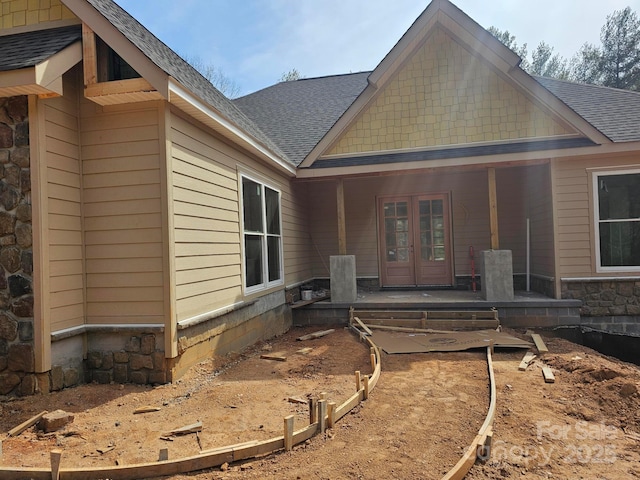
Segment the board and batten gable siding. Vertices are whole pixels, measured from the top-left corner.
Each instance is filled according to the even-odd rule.
[[[449,193],[451,201],[455,268],[455,275],[470,275],[469,246],[473,246],[476,252],[489,248],[488,187],[486,170],[476,170],[452,174],[422,173],[417,174],[353,179],[344,179],[347,249],[347,254],[356,256],[357,277],[379,277],[378,227],[376,198],[380,196]],[[336,255],[338,248],[336,214],[336,182],[308,182],[309,202],[309,222],[313,249],[313,275],[319,277],[328,277],[329,256]]]
[[[80,85],[78,68],[64,75],[64,96],[43,100],[46,166],[49,254],[49,284],[51,332],[82,325],[85,317],[84,305],[85,297],[82,220],[82,186],[79,135],[78,126]]]
[[[160,158],[160,103],[150,102],[117,106],[101,107],[83,98],[81,106],[82,112],[81,132],[86,261],[87,303],[87,324],[164,324],[164,314]]]
[[[180,112],[172,111],[170,118],[170,127],[173,212],[173,221],[175,241],[176,309],[178,321],[222,309],[244,299],[242,286],[241,219],[239,193],[239,178],[242,173],[253,174],[281,192],[281,205],[284,269],[284,285],[310,279],[308,236],[306,232],[306,196],[304,188],[292,186],[291,181],[222,140],[214,133],[199,124],[190,122]]]
[[[637,168],[639,164],[637,157],[627,156],[607,156],[605,157],[587,157],[568,159],[554,159],[552,163],[552,171],[555,193],[555,203],[554,208],[556,213],[558,274],[561,278],[575,278],[605,276],[611,276],[610,272],[596,272],[595,241],[593,203],[591,188],[592,171],[613,171],[617,169]],[[616,272],[614,276],[625,276],[625,272]],[[629,276],[637,276],[637,273],[630,273]]]

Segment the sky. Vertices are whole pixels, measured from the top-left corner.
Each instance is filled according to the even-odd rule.
[[[427,6],[428,0],[117,0],[119,4],[166,44],[183,57],[196,58],[219,69],[237,85],[241,96],[277,83],[283,74],[295,68],[305,78],[373,70]],[[530,53],[542,40],[552,46],[556,52],[569,59],[586,42],[599,45],[600,31],[610,13],[629,7],[640,15],[640,0],[483,0],[452,0],[458,7],[483,27],[495,26],[514,35],[519,46],[526,42]]]

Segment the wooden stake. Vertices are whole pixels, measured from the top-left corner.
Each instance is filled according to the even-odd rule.
[[[369,335],[372,335],[372,331],[356,316],[353,317],[353,318],[358,325]]]
[[[326,420],[327,408],[327,404],[326,400],[322,399],[318,401],[318,414],[320,433],[324,433],[326,429]]]
[[[166,461],[169,459],[168,452],[168,448],[161,448],[159,452],[159,456],[158,461]]]
[[[356,371],[355,374],[356,391],[359,391],[361,387],[361,375],[360,371]]]
[[[62,452],[63,451],[59,449],[55,449],[50,451],[51,467],[51,476],[52,480],[59,480],[59,476]]]
[[[309,398],[309,420],[310,424],[313,424],[317,422],[317,399],[313,398]]]
[[[376,360],[375,353],[371,353],[370,356],[371,366],[372,370],[375,370],[376,362]]]
[[[366,375],[362,378],[364,385],[364,400],[368,399],[369,395],[369,377],[370,376]]]
[[[44,415],[49,413],[45,410],[34,416],[17,426],[12,429],[8,432],[8,436],[11,437],[16,436],[20,434],[28,428],[32,426],[38,422]]]
[[[326,400],[328,395],[326,392],[321,392],[319,396],[319,399],[322,400]]]
[[[284,446],[286,451],[291,451],[293,446],[293,438],[294,416],[290,415],[284,418]]]
[[[329,402],[327,406],[327,414],[328,418],[327,423],[327,428],[333,428],[335,423],[335,417],[336,403],[334,402]]]

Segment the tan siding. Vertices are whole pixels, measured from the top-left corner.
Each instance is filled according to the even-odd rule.
[[[76,68],[64,77],[64,86],[65,96],[44,101],[47,194],[48,210],[49,276],[51,332],[84,324],[84,303],[81,188],[78,122],[79,72]]]
[[[638,164],[637,157],[616,156],[618,157],[591,157],[560,160],[554,161],[552,171],[556,187],[557,217],[558,231],[557,235],[558,245],[559,277],[588,277],[609,274],[596,272],[594,221],[590,195],[591,169],[604,167],[612,170]],[[616,276],[625,274],[616,272]]]
[[[83,162],[83,187],[85,227],[87,289],[87,323],[164,323],[160,173],[158,104],[150,102],[114,108],[97,106],[84,99],[82,106],[83,117],[81,134]]]
[[[304,190],[295,190],[288,179],[275,174],[268,168],[220,140],[208,131],[187,121],[174,112],[171,117],[172,165],[173,179],[172,192],[174,219],[176,282],[176,308],[178,321],[238,302],[242,297],[242,282],[241,235],[238,186],[238,172],[244,168],[267,178],[269,183],[282,192],[283,241],[286,284],[310,278],[308,265],[308,245],[299,240],[304,234]]]
[[[526,195],[524,189],[524,172],[522,168],[510,168],[506,169],[496,169],[496,180],[498,213],[499,249],[512,250],[513,272],[518,275],[526,272]]]

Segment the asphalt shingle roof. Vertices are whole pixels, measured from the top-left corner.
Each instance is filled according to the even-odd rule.
[[[16,70],[35,66],[82,38],[81,25],[75,25],[48,30],[43,30],[4,36],[0,36],[0,71]]]
[[[545,77],[534,77],[538,82],[559,98],[577,113],[614,142],[640,141],[640,93],[636,92],[586,84],[582,84]]]
[[[296,165],[300,164],[308,154],[367,86],[367,79],[370,72],[359,73],[282,82],[254,93],[234,100],[234,103],[258,124],[260,128],[272,138]]]
[[[257,123],[298,166],[308,154],[344,113],[366,86],[370,71],[361,73],[306,79],[280,83],[235,100],[235,104]],[[576,83],[543,77],[534,77],[538,82],[601,132],[615,142],[640,141],[640,93],[604,87]]]
[[[219,112],[225,117],[281,158],[290,161],[274,142],[266,135],[227,98],[196,70],[112,0],[86,0],[119,31],[157,66]]]

